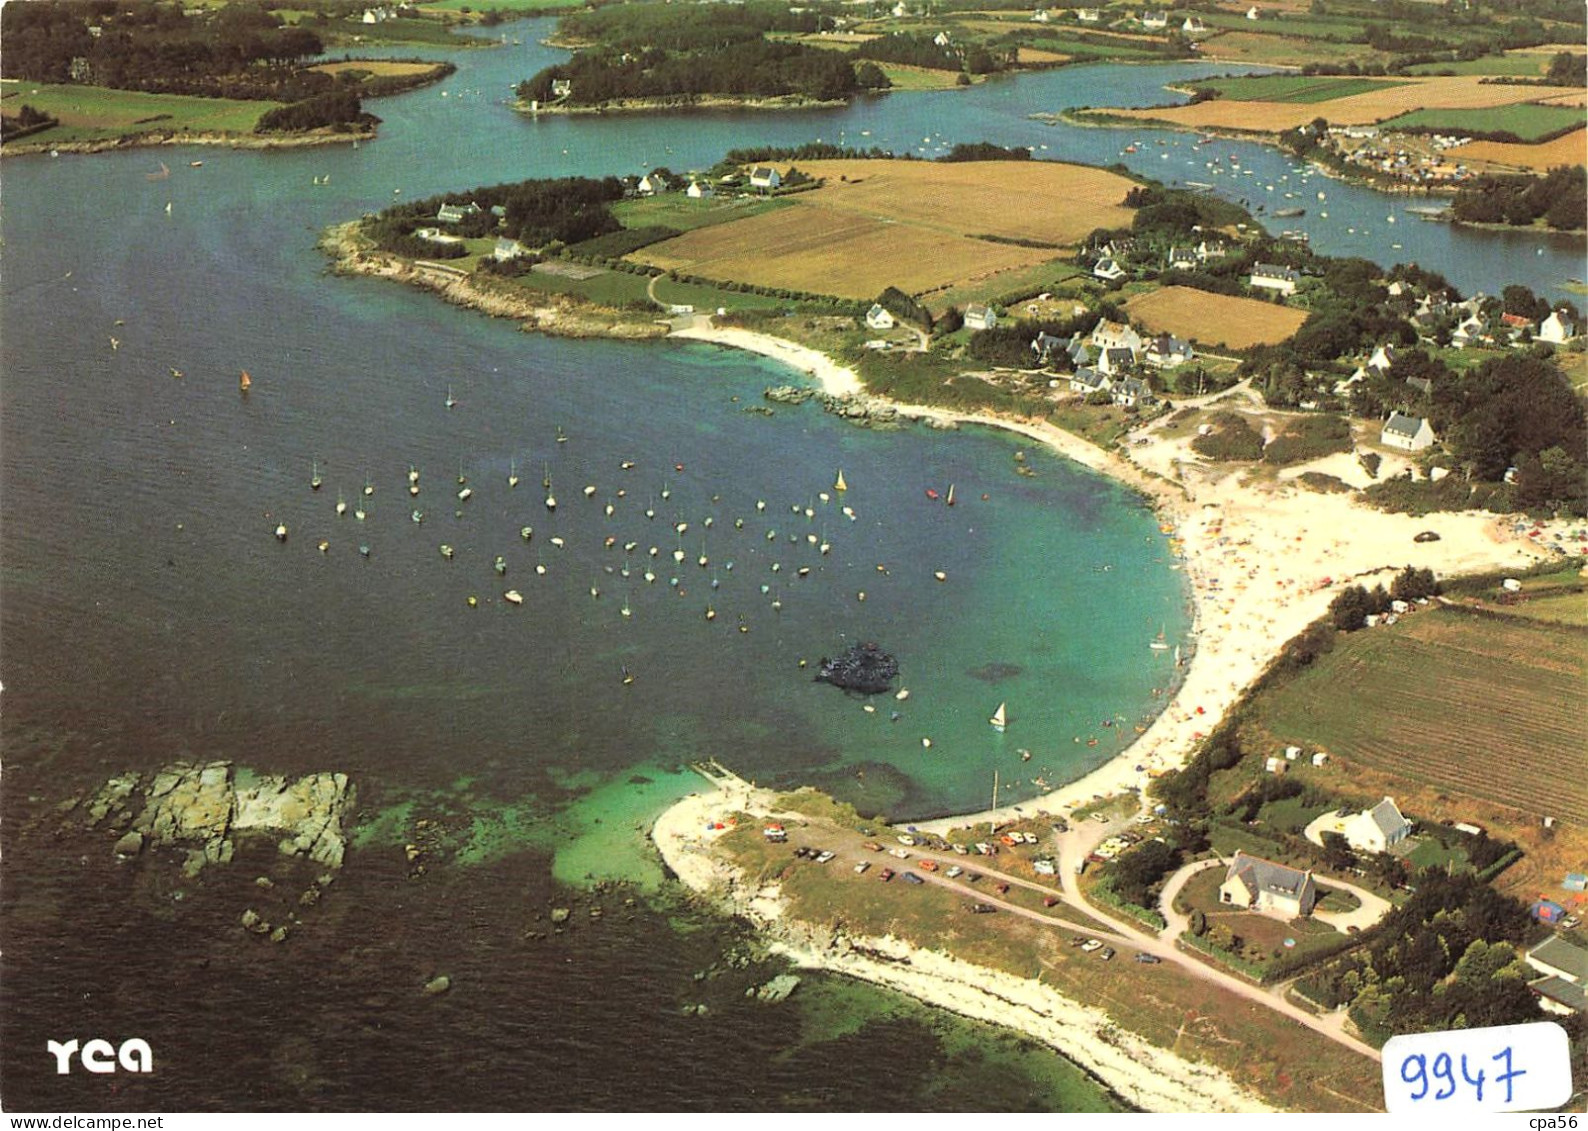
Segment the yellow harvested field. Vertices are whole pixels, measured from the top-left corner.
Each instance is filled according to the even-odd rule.
[[[392,61],[367,59],[368,60],[351,60],[320,64],[308,69],[333,75],[348,71],[367,73],[382,76],[427,74],[437,66],[433,63]]]
[[[1171,286],[1132,297],[1125,304],[1125,309],[1133,323],[1157,333],[1168,333],[1206,345],[1221,345],[1235,349],[1280,342],[1294,334],[1306,319],[1307,312],[1255,299],[1214,294],[1186,287]]]
[[[790,197],[793,206],[694,231],[643,249],[632,257],[651,265],[713,278],[862,299],[873,297],[891,284],[915,295],[1049,260],[1099,227],[1129,226],[1133,212],[1121,203],[1132,182],[1104,170],[1047,162],[936,162],[839,160],[801,163],[801,170],[826,180],[822,188]],[[983,235],[1042,242],[1050,247],[1026,247],[974,238]]]
[[[732,222],[694,230],[676,238],[646,247],[631,257],[650,265],[722,280],[860,299],[874,298],[890,285],[915,294],[1053,258],[1053,250],[1032,249],[928,231],[884,220],[815,207],[789,207]]]
[[[1117,115],[1170,122],[1189,128],[1212,128],[1272,132],[1302,125],[1321,115],[1335,125],[1374,124],[1416,109],[1458,109],[1485,108],[1568,97],[1583,99],[1583,91],[1557,86],[1524,86],[1482,82],[1482,75],[1409,77],[1399,85],[1323,102],[1299,103],[1240,101],[1220,99],[1179,107],[1112,110]]]
[[[1129,226],[1134,213],[1121,202],[1134,185],[1130,180],[1102,169],[1051,162],[956,162],[836,160],[801,163],[800,169],[827,182],[820,190],[795,197],[801,207],[819,207],[959,235],[989,234],[1067,246],[1076,244],[1098,227]]]
[[[1017,48],[1017,62],[1021,65],[1035,65],[1064,63],[1069,61],[1074,57],[1067,54],[1022,46]]]
[[[1548,142],[1534,145],[1483,141],[1473,142],[1456,151],[1463,162],[1472,165],[1498,166],[1541,172],[1562,165],[1588,165],[1588,129],[1580,129]]]

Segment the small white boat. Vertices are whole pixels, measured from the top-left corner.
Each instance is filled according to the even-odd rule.
[[[453,394],[452,387],[449,385],[445,402],[445,407],[449,409],[453,408],[457,402]]]
[[[847,491],[847,485],[842,470],[839,468],[834,486],[834,491]]]
[[[345,515],[347,508],[347,503],[339,491],[338,501],[335,508],[335,512],[339,516]]]
[[[516,469],[516,460],[510,462],[510,473],[508,479],[508,484],[511,489],[518,485],[519,479]]]
[[[1007,724],[1006,703],[1001,702],[989,720],[990,723],[995,730],[1001,733],[1005,731]]]
[[[276,538],[280,541],[285,542],[288,537],[288,529],[285,523],[279,523],[274,532]]]
[[[517,605],[522,604],[523,598],[521,594],[516,590],[510,589],[504,593],[504,600],[512,604]]]

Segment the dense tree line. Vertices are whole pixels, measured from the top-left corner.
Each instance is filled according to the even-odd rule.
[[[262,115],[255,126],[255,133],[282,132],[296,132],[328,127],[346,129],[373,127],[380,120],[362,111],[360,99],[351,89],[337,89],[308,99],[270,110]]]
[[[1527,225],[1542,217],[1549,227],[1562,230],[1581,229],[1588,214],[1588,174],[1582,166],[1560,166],[1541,178],[1524,175],[1510,176],[1484,176],[1457,192],[1452,205],[1453,213],[1458,220],[1476,223],[1503,223],[1513,225]]]
[[[366,232],[382,246],[398,251],[391,241],[422,226],[433,226],[438,209],[443,203],[478,204],[481,210],[451,229],[457,235],[478,236],[496,232],[532,247],[573,244],[615,231],[622,227],[609,206],[624,197],[624,185],[615,176],[601,179],[570,177],[485,186],[465,193],[455,193],[394,205],[366,225]],[[499,221],[492,211],[495,206],[504,210]]]
[[[962,68],[960,54],[951,46],[939,45],[930,34],[900,33],[878,37],[860,45],[853,52],[854,57],[930,69],[958,71]]]
[[[825,101],[846,99],[862,91],[861,81],[848,57],[794,43],[766,41],[756,37],[676,54],[653,48],[636,52],[582,51],[565,63],[546,68],[516,88],[521,100],[552,101],[554,81],[567,80],[572,84],[568,102],[580,105],[597,105],[615,100],[699,96],[769,97],[795,95]]]
[[[1326,1007],[1349,1005],[1351,1017],[1371,1042],[1380,1043],[1396,1034],[1519,1023],[1540,1019],[1539,1005],[1526,985],[1532,976],[1520,956],[1531,926],[1523,904],[1499,893],[1469,874],[1425,870],[1416,874],[1416,891],[1367,933],[1368,946],[1334,961],[1301,981],[1303,991]]]
[[[1032,150],[1028,147],[1004,147],[989,142],[984,141],[973,143],[961,143],[954,145],[948,153],[936,159],[944,163],[983,161],[1028,161],[1032,159]]]
[[[1030,343],[1041,333],[1066,339],[1077,333],[1084,335],[1090,334],[1100,320],[1106,317],[1118,320],[1121,312],[1112,303],[1104,303],[1098,308],[1068,318],[1005,322],[973,335],[966,345],[966,356],[980,364],[1016,368],[1035,368],[1037,360]],[[1061,358],[1052,358],[1055,364],[1063,363]]]
[[[803,10],[769,0],[754,0],[743,4],[696,7],[657,3],[634,3],[597,7],[567,14],[559,20],[558,37],[566,41],[593,44],[606,51],[621,53],[656,49],[668,53],[683,53],[721,48],[729,44],[758,41],[768,32],[813,33],[831,24],[831,18],[809,8]]]
[[[300,100],[329,91],[336,83],[330,76],[302,70],[299,64],[324,50],[320,38],[308,29],[286,26],[262,5],[238,4],[186,14],[179,6],[144,0],[60,0],[50,3],[6,4],[0,11],[0,33],[7,44],[0,65],[4,77],[63,83],[84,82],[115,88],[233,98]]]
[[[899,158],[891,151],[875,147],[867,149],[854,149],[832,143],[814,142],[793,146],[760,146],[730,149],[724,156],[721,166],[740,166],[777,161],[859,159],[891,160]],[[903,159],[915,159],[912,155],[906,154]]]

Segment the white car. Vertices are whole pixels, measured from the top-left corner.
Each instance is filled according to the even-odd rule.
[[[831,851],[822,851],[816,858],[815,862],[819,864],[823,864],[831,861],[836,855]]]
[[[897,839],[900,844],[907,846],[915,846],[917,842],[913,836],[902,834],[897,836]]]
[[[908,859],[911,854],[902,848],[894,848],[888,850],[889,854],[901,860]]]
[[[1089,939],[1079,947],[1084,952],[1092,952],[1100,949],[1104,946],[1101,941],[1094,939]]]
[[[957,865],[950,865],[945,871],[944,875],[949,878],[956,878],[963,873],[963,869]]]
[[[861,861],[854,866],[854,871],[858,874],[862,874],[868,870],[870,866],[870,861]]]

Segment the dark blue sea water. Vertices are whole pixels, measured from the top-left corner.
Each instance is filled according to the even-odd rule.
[[[528,120],[508,110],[509,86],[552,58],[536,21],[511,29],[527,46],[461,53],[447,84],[377,103],[382,137],[355,150],[131,152],[5,162],[0,456],[6,851],[2,1103],[14,1108],[763,1108],[1089,1107],[1103,1098],[1058,1059],[891,997],[820,978],[770,1013],[741,996],[773,967],[724,963],[745,946],[732,928],[669,906],[640,832],[666,800],[699,787],[682,765],[709,756],[761,781],[822,784],[900,817],[976,807],[999,767],[1011,799],[1076,775],[1113,753],[1126,725],[1149,717],[1170,674],[1149,639],[1186,630],[1184,592],[1152,515],[1113,484],[1044,455],[988,432],[862,432],[808,406],[750,415],[764,387],[796,377],[775,363],[708,347],[544,339],[380,281],[326,277],[318,230],[399,197],[524,177],[704,165],[734,145],[827,139],[913,150],[984,138],[1072,160],[1112,161],[1127,134],[1046,127],[1027,115],[1081,101],[1157,101],[1160,84],[1206,66],[1066,70],[939,95],[897,95],[814,113]],[[193,880],[163,856],[115,867],[106,837],[56,809],[116,773],[211,757],[278,773],[345,771],[360,789],[355,846],[341,875],[312,910],[294,902],[310,879],[265,842]],[[877,640],[898,656],[910,700],[869,713],[800,667],[858,640]],[[161,1068],[151,1079],[56,1077],[45,1039],[145,1037]],[[1407,224],[1454,282],[1496,288],[1448,228]],[[304,920],[286,945],[265,944],[236,925],[245,907]],[[402,850],[425,821],[441,831],[431,871],[414,877]],[[572,904],[574,928],[547,938],[549,908]],[[1246,145],[1242,160],[1285,174],[1282,159]],[[961,504],[950,511],[924,495],[954,483]],[[437,972],[455,979],[443,998],[417,992]],[[985,718],[1003,700],[1013,723],[1000,737]]]

